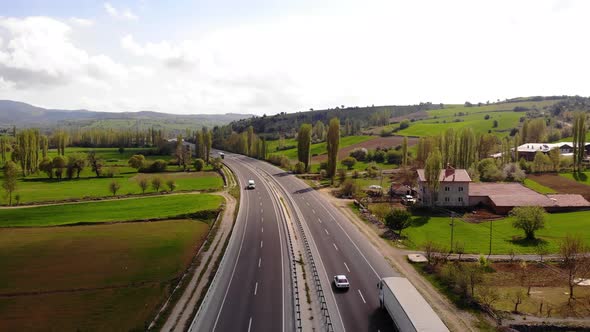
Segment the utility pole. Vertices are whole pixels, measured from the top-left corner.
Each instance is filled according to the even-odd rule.
[[[490,233],[489,246],[489,250],[488,259],[490,255],[491,255],[492,251],[492,227],[493,221],[488,222],[490,223]]]
[[[455,213],[451,211],[451,245],[451,252],[453,252],[453,238],[455,227]]]

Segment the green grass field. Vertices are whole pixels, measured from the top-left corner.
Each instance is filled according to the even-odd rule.
[[[163,187],[159,190],[167,190],[166,181],[173,178],[177,186],[176,191],[211,190],[220,190],[223,186],[223,181],[217,172],[212,171],[198,172],[170,172],[146,174],[137,173],[135,169],[128,167],[115,167],[118,174],[112,178],[102,177],[98,179],[88,166],[81,174],[79,179],[64,180],[50,179],[42,173],[19,178],[16,193],[20,195],[20,202],[25,203],[55,201],[75,199],[105,197],[113,195],[109,190],[109,185],[113,180],[121,184],[117,195],[136,194],[142,194],[141,188],[138,186],[137,179],[142,176],[150,179],[157,176],[163,178]],[[6,198],[2,196],[4,205],[8,203]],[[154,192],[151,186],[146,192]]]
[[[524,186],[529,188],[541,194],[554,194],[557,192],[554,190],[546,186],[542,185],[535,181],[528,178],[524,180]]]
[[[561,213],[548,214],[546,219],[545,228],[537,232],[537,238],[546,242],[550,251],[556,252],[558,248],[558,241],[569,233],[580,236],[590,245],[590,211],[583,211],[579,212]],[[451,225],[451,219],[446,217],[415,217],[412,226],[403,231],[408,238],[407,243],[411,248],[418,248],[425,242],[430,240],[450,248]],[[527,243],[519,239],[524,237],[524,233],[512,227],[512,218],[508,217],[493,222],[493,229],[492,252],[496,254],[508,254],[512,248],[517,253],[535,253],[535,243]],[[477,224],[465,222],[455,217],[454,228],[454,242],[458,241],[464,243],[466,253],[487,254],[489,250],[489,229],[490,221]]]
[[[205,210],[217,209],[224,200],[221,196],[206,194],[180,194],[178,195],[170,195],[97,202],[89,202],[47,206],[0,209],[0,227],[35,227],[63,225],[81,223],[114,222],[154,219],[160,219],[193,213]]]
[[[502,137],[508,135],[510,129],[515,128],[520,126],[519,118],[526,116],[526,112],[514,112],[514,107],[525,107],[530,109],[535,107],[539,109],[553,104],[558,101],[541,101],[537,102],[518,102],[502,103],[469,107],[462,105],[445,105],[445,109],[426,111],[428,118],[411,122],[408,128],[397,132],[396,134],[412,136],[427,136],[436,135],[444,132],[448,128],[460,129],[466,127],[470,127],[477,133],[487,133],[488,131]],[[399,123],[383,127],[388,130],[392,130],[399,127]],[[494,119],[498,121],[498,126],[493,128]],[[488,114],[490,119],[483,118]],[[459,113],[464,113],[460,117]],[[461,122],[455,122],[456,119]]]
[[[274,141],[269,141],[268,146],[268,154],[279,154],[287,156],[290,160],[297,160],[297,147],[288,150],[276,151],[276,147],[278,146],[278,140]],[[339,147],[343,148],[370,140],[376,138],[376,136],[346,136],[341,138]],[[326,142],[311,144],[311,155],[318,155],[327,154]],[[296,139],[285,139],[285,146],[297,146],[297,142]]]
[[[169,295],[171,288],[171,280],[178,277],[187,266],[198,248],[205,239],[209,226],[201,221],[174,220],[170,221],[50,228],[0,229],[0,294],[27,293],[19,296],[0,296],[0,330],[7,331],[40,330],[56,328],[62,331],[114,331],[145,330],[146,324],[160,305]],[[32,292],[45,292],[40,294],[32,294]]]
[[[560,173],[559,175],[565,178],[581,183],[588,185],[590,185],[590,172],[586,171],[588,172],[572,173]]]

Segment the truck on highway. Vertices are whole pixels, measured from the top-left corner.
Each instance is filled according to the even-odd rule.
[[[448,332],[449,330],[430,306],[408,279],[400,277],[387,277],[380,280],[377,286],[379,290],[380,307],[387,310],[398,330],[405,332],[421,331],[436,332]]]

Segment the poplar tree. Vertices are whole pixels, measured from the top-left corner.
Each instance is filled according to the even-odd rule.
[[[204,138],[205,154],[205,159],[207,163],[208,165],[210,161],[210,154],[212,147],[212,135],[210,131],[204,131],[203,134]],[[206,129],[205,127],[204,130]]]
[[[442,167],[442,157],[440,152],[438,148],[437,147],[429,156],[426,161],[424,170],[425,176],[427,183],[427,187],[430,193],[430,200],[431,206],[434,206],[438,197],[438,192],[440,184],[440,174]]]
[[[302,124],[300,127],[297,138],[298,142],[298,160],[305,165],[305,171],[308,171],[310,163],[311,157],[311,146],[312,126],[309,124]]]
[[[340,139],[340,122],[338,118],[335,117],[330,120],[328,128],[327,138],[327,142],[328,164],[327,175],[331,178],[333,184],[333,178],[335,174],[338,160],[338,155]]]
[[[573,132],[573,155],[574,171],[581,171],[581,165],[585,155],[585,145],[586,127],[585,123],[586,119],[585,113],[578,112],[574,115]]]
[[[408,140],[406,136],[404,136],[402,144],[402,166],[405,167],[407,166],[408,152]]]
[[[204,154],[205,156],[204,150],[205,152],[204,141],[203,133],[201,130],[197,130],[195,136],[195,150],[196,158],[200,158],[203,159],[205,158]]]

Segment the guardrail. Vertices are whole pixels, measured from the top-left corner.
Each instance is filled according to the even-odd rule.
[[[326,332],[334,332],[334,330],[323,289],[321,283],[320,276],[314,260],[312,251],[301,221],[299,218],[299,213],[296,209],[295,204],[289,196],[285,195],[288,198],[289,204],[295,213],[292,217],[296,222],[303,240],[303,244],[305,248],[305,252],[311,268],[311,274],[315,288],[316,293],[319,301],[322,320],[326,328]],[[261,169],[261,171],[267,174],[267,177],[276,183],[276,180],[267,172]],[[279,187],[283,187],[277,183]],[[299,318],[298,322],[300,322],[300,314]],[[291,242],[289,246],[292,246]],[[297,266],[293,266],[294,269]]]

